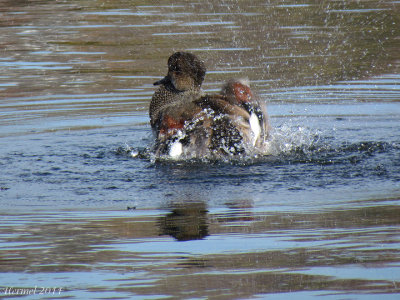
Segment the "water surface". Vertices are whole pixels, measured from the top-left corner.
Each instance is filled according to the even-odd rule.
[[[57,287],[63,289],[59,293],[27,296],[34,298],[204,299],[295,298],[304,299],[322,296],[327,299],[396,299],[400,291],[400,209],[400,68],[400,7],[397,1],[211,1],[204,2],[168,1],[21,1],[0,1],[0,209],[2,217],[0,228],[0,297],[8,297],[10,290]],[[209,92],[217,92],[224,80],[247,75],[258,94],[267,102],[272,126],[269,156],[217,162],[179,161],[156,161],[148,154],[132,157],[131,153],[142,153],[153,142],[147,111],[154,88],[152,83],[165,75],[168,55],[179,50],[191,51],[203,59],[208,69],[204,89]]]

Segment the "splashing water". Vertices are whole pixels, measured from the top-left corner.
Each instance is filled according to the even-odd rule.
[[[273,157],[277,158],[290,156],[296,153],[301,153],[309,155],[318,148],[317,144],[321,139],[321,131],[301,126],[295,125],[289,122],[275,128],[272,128],[266,141],[259,147],[255,147],[247,143],[245,144],[246,150],[245,154],[235,155],[219,155],[209,152],[200,157],[195,149],[186,150],[184,154],[179,156],[172,156],[168,154],[159,155],[154,152],[154,143],[145,148],[136,148],[132,147],[127,144],[117,149],[117,154],[122,154],[134,158],[139,158],[149,160],[153,163],[158,161],[171,162],[191,162],[195,161],[204,163],[217,162],[235,163],[239,162],[244,163],[260,162],[264,159],[269,161]],[[179,132],[179,138],[182,138],[182,132]]]
[[[305,127],[300,126],[296,126],[289,123],[286,123],[281,126],[276,128],[273,128],[268,139],[264,144],[262,151],[263,155],[269,155],[278,156],[284,154],[289,154],[300,149],[305,152],[309,151],[312,147],[314,145],[319,141],[321,132],[317,130],[313,130]]]

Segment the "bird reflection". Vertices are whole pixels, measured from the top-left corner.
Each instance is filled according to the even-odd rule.
[[[201,202],[186,202],[184,203],[180,202],[178,203],[173,203],[169,205],[170,213],[160,218],[159,223],[161,235],[169,235],[173,237],[178,241],[198,240],[204,238],[209,235],[208,231],[207,210],[205,203]]]

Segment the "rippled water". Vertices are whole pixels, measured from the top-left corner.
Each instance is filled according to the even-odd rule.
[[[191,298],[234,299],[267,298],[276,299],[322,297],[329,299],[396,299],[400,291],[400,103],[400,6],[398,1],[209,1],[205,2],[129,1],[21,1],[0,1],[0,210],[2,217],[0,228],[0,297],[31,291],[31,298],[111,298],[128,299]],[[154,88],[152,83],[166,74],[167,57],[176,50],[191,51],[204,59],[208,69],[204,89],[214,93],[229,77],[248,76],[259,95],[267,102],[273,130],[269,144],[271,155],[231,161],[155,161],[145,149],[153,142],[147,111]],[[58,288],[40,295],[41,288]]]

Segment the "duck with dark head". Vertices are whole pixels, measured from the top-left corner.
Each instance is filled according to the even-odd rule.
[[[154,85],[161,85],[154,94],[151,101],[149,109],[151,125],[153,128],[157,128],[160,115],[165,107],[179,103],[186,102],[190,102],[199,98],[202,94],[201,87],[206,73],[206,69],[204,63],[191,53],[181,52],[176,52],[168,58],[168,73],[164,78],[154,83]]]
[[[183,52],[176,52],[168,59],[168,75],[153,84],[160,86],[153,95],[149,110],[151,126],[156,137],[155,152],[157,156],[166,155],[174,158],[179,157],[201,158],[205,156],[212,157],[230,156],[234,155],[245,154],[254,149],[261,148],[268,135],[269,128],[265,106],[251,90],[248,81],[243,79],[232,79],[225,84],[219,94],[204,95],[201,89],[201,85],[205,77],[206,69],[203,62],[194,54]]]

